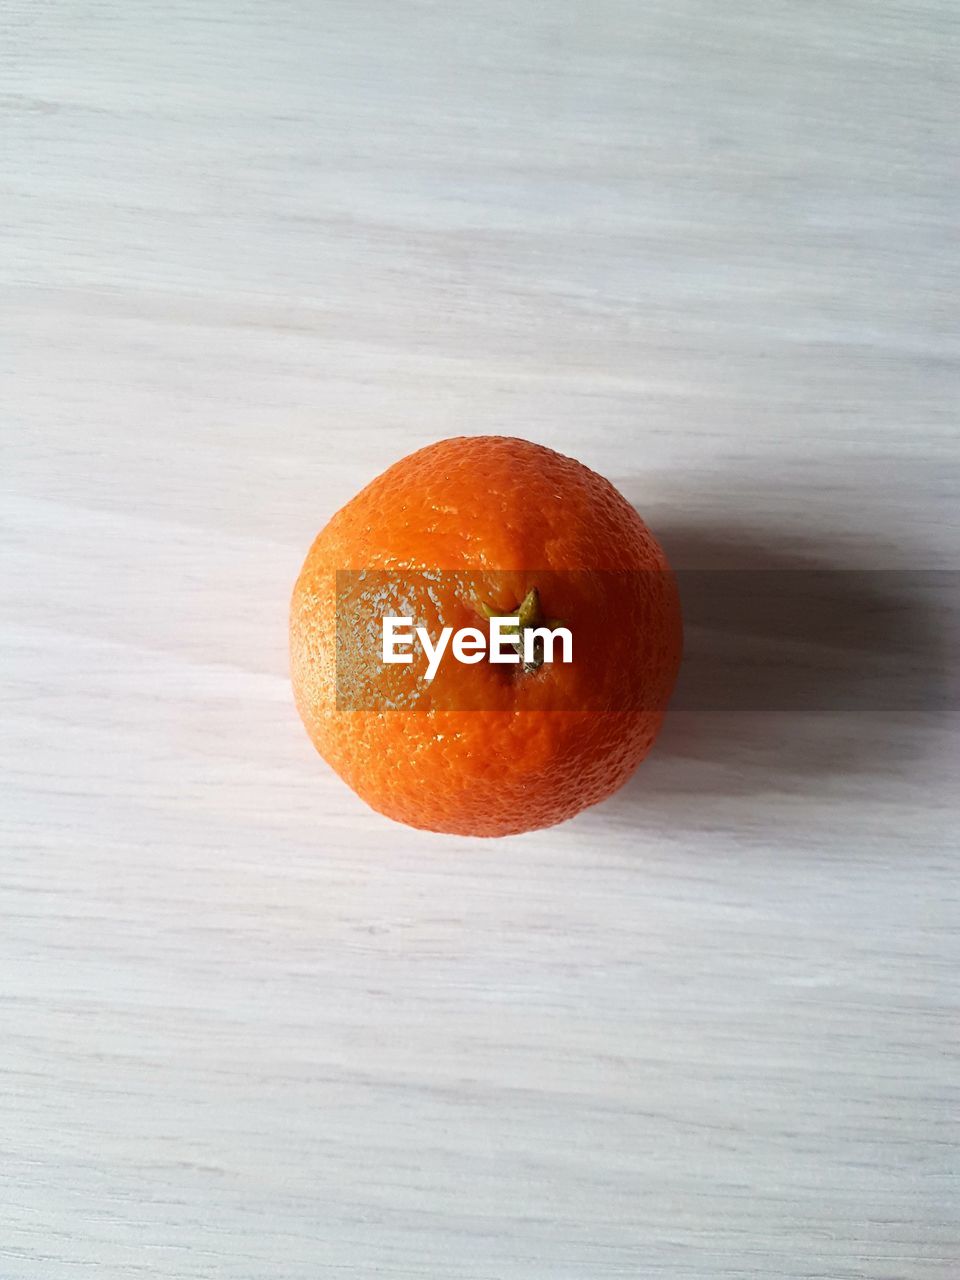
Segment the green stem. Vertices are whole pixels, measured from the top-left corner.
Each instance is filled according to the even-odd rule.
[[[545,618],[542,612],[538,588],[532,587],[521,602],[508,611],[500,612],[486,603],[480,602],[479,611],[486,621],[495,616],[517,618],[517,627],[507,626],[501,628],[501,633],[510,637],[516,632],[515,643],[522,656],[524,632],[543,626],[551,630],[564,624],[559,620]],[[535,643],[531,662],[522,662],[522,671],[526,674],[532,674],[542,666],[544,660],[542,639],[538,638]]]

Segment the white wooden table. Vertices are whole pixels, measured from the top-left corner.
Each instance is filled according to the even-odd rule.
[[[943,0],[566,2],[356,0],[7,0],[0,10],[0,198],[3,530],[0,930],[0,1277],[4,1280],[306,1280],[382,1276],[437,1280],[743,1280],[950,1280],[960,1274],[957,695],[948,670],[956,650],[960,475],[956,346],[955,11]],[[782,662],[778,699],[764,710],[681,699],[655,754],[620,797],[555,831],[491,843],[422,836],[370,814],[315,757],[293,711],[286,673],[287,596],[311,537],[332,511],[393,459],[445,434],[519,433],[574,454],[622,486],[682,565],[829,569],[796,634],[765,634],[763,599],[714,614],[692,598],[687,690],[710,686],[715,661],[745,683]],[[875,592],[833,570],[881,569],[883,623],[872,624]]]

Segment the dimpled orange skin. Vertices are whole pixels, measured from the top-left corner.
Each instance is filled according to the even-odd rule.
[[[354,791],[377,811],[412,827],[467,836],[504,836],[557,824],[614,793],[630,776],[654,744],[680,663],[682,632],[677,589],[662,549],[639,516],[610,483],[574,460],[522,439],[490,436],[446,439],[404,458],[378,477],[333,517],[315,540],[293,591],[290,628],[292,681],[298,710],[316,749]],[[337,710],[336,619],[338,570],[383,570],[417,584],[419,573],[447,570],[439,592],[419,593],[416,606],[434,638],[442,625],[460,627],[479,624],[471,591],[479,580],[490,603],[508,612],[547,570],[580,572],[546,576],[555,598],[544,601],[544,613],[570,624],[574,640],[574,663],[547,663],[536,672],[457,663],[448,651],[433,686],[422,685],[417,710],[391,710],[400,681],[417,678],[421,668],[384,666],[368,654],[353,675],[367,698],[361,709]],[[453,571],[461,571],[472,589],[459,592]],[[471,705],[490,709],[455,709],[458,693]],[[632,575],[583,572],[601,570],[648,571]]]

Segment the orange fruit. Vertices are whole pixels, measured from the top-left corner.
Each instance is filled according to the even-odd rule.
[[[502,836],[556,824],[617,791],[647,754],[660,727],[681,659],[681,618],[676,586],[662,549],[636,512],[610,483],[575,460],[519,438],[466,436],[429,445],[393,465],[335,514],[313,543],[294,588],[290,624],[292,682],[298,711],[318,752],[373,809],[414,827],[463,835]],[[408,616],[436,639],[443,627],[486,629],[490,615],[518,616],[523,602],[528,615],[560,621],[572,634],[572,661],[543,662],[494,664],[487,655],[467,666],[446,653],[433,681],[426,680],[427,659],[414,645],[412,662],[386,666],[380,647],[382,616]]]

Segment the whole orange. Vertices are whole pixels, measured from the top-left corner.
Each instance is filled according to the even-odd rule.
[[[617,791],[649,751],[660,726],[680,662],[682,634],[677,589],[662,549],[633,508],[610,483],[575,460],[523,439],[485,436],[448,439],[422,449],[391,466],[335,515],[314,541],[294,589],[290,616],[292,680],[298,710],[319,753],[372,808],[413,827],[464,835],[503,836],[556,824]],[[485,626],[490,613],[515,615],[522,601],[538,600],[544,618],[561,621],[572,633],[573,661],[503,666],[484,658],[469,666],[448,658],[432,683],[425,679],[425,658],[387,667],[376,639],[382,614],[405,613],[437,637],[442,627]]]

